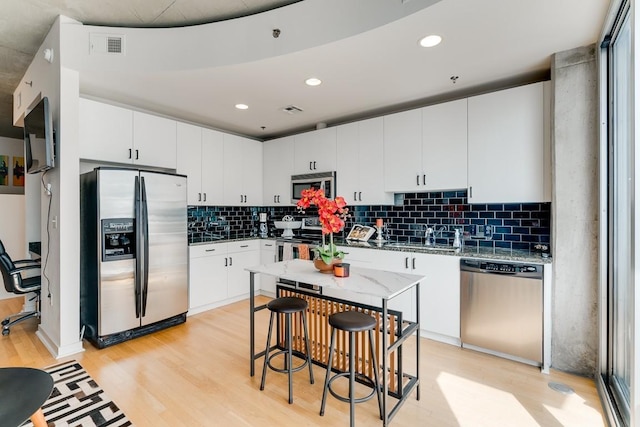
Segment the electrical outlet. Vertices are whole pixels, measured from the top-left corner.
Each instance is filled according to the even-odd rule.
[[[51,221],[52,224],[54,229],[57,229],[58,225],[58,223],[57,216],[54,216]]]

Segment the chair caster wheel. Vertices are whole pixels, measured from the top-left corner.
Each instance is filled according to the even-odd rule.
[[[3,329],[2,334],[4,336],[8,335],[10,334],[10,330],[8,329]]]
[[[9,319],[5,319],[1,322],[2,326],[9,324],[7,323],[9,323]]]

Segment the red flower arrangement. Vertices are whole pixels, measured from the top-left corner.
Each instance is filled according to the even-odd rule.
[[[303,212],[311,206],[317,206],[318,210],[319,220],[322,227],[322,247],[315,248],[314,251],[322,258],[325,263],[330,264],[333,258],[338,258],[342,259],[344,255],[343,251],[338,251],[333,242],[333,234],[341,231],[345,225],[344,219],[349,216],[349,211],[346,206],[346,202],[343,197],[339,196],[332,200],[326,197],[323,189],[308,188],[301,192],[301,198],[297,204],[297,209]],[[326,244],[325,237],[328,233],[329,237],[329,245]]]

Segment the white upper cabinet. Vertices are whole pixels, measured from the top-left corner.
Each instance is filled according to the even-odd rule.
[[[422,111],[417,109],[384,116],[384,190],[389,191],[418,191],[423,188],[422,182]]]
[[[262,158],[262,143],[251,139],[224,133],[223,137],[224,145],[224,190],[223,205],[237,205],[258,206],[262,205],[262,196],[263,190],[262,179],[263,175]]]
[[[548,133],[545,125],[548,103],[543,82],[468,98],[468,171],[469,203],[484,203],[541,202],[550,200],[547,183],[548,177]]]
[[[178,122],[177,127],[177,173],[187,175],[188,205],[199,205],[203,204],[203,195],[201,187],[202,174],[201,161],[202,139],[202,128],[192,125]]]
[[[340,154],[337,158],[337,195],[343,196],[349,205],[393,204],[393,193],[384,192],[383,157],[383,120],[381,117],[337,126],[337,146]]]
[[[80,98],[79,115],[80,158],[89,160],[173,169],[177,168],[176,155],[176,121],[91,100]]]
[[[440,190],[461,189],[467,187],[467,98],[426,107],[422,109],[422,162],[424,179],[423,186],[430,190]]]
[[[133,135],[133,112],[128,109],[91,100],[79,98],[79,126],[80,158],[90,160],[118,163],[132,163]]]
[[[140,112],[133,111],[133,138],[134,146],[133,163],[139,165],[155,166],[170,169],[176,169],[176,121],[169,119]]]
[[[465,188],[467,184],[467,108],[466,99],[464,99],[384,116],[384,153],[385,189],[389,191],[427,191]]]
[[[203,193],[203,204],[210,205],[221,204],[224,196],[223,190],[224,174],[223,139],[223,133],[215,130],[204,128],[202,129],[201,174],[201,190]]]
[[[336,170],[336,154],[337,156],[336,127],[332,128],[326,128],[300,134],[294,136],[294,174],[302,174],[322,172],[330,172]]]
[[[177,127],[177,138],[178,142],[177,159],[177,173],[187,175],[188,179],[188,205],[210,205],[222,203],[223,163],[223,141],[221,132],[199,127],[194,125],[178,122]]]
[[[294,172],[294,137],[291,136],[263,142],[263,163],[264,171],[263,194],[264,204],[268,206],[287,206],[292,205],[291,196],[291,176]]]

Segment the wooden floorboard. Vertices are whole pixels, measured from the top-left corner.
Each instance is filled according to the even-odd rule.
[[[349,425],[349,406],[329,396],[325,416],[319,417],[319,411],[325,370],[314,365],[315,385],[309,384],[308,371],[303,370],[294,374],[294,404],[287,403],[287,375],[268,371],[265,390],[260,392],[261,359],[256,365],[256,377],[249,377],[248,301],[241,302],[189,317],[185,324],[101,350],[85,343],[85,352],[60,360],[54,360],[35,335],[37,321],[33,319],[13,327],[10,335],[0,338],[0,366],[27,366],[40,368],[71,359],[78,360],[137,427],[190,426],[329,426]],[[421,338],[421,398],[418,402],[413,394],[392,422],[390,426],[502,426],[541,426],[548,427],[571,426],[605,426],[601,406],[593,380],[552,370],[549,375],[541,374],[538,368]],[[375,399],[356,406],[356,422],[358,426],[380,426]],[[257,348],[264,347],[269,316],[265,310],[257,314]],[[0,317],[19,310],[23,302],[21,297],[0,301]],[[572,388],[576,392],[564,395],[548,387],[549,382],[559,382]],[[409,363],[415,355],[415,339],[410,339],[404,362]],[[263,303],[268,300],[261,296],[256,302]]]

